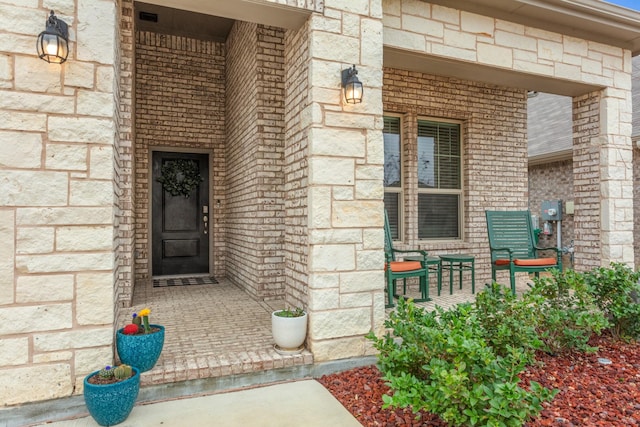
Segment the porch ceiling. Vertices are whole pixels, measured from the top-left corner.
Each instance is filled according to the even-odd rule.
[[[165,7],[147,3],[135,2],[135,21],[136,29],[143,31],[148,31],[165,34],[169,34],[178,36],[191,37],[204,40],[210,40],[224,42],[233,26],[234,20],[225,18],[197,13]],[[157,18],[157,22],[141,19],[141,13],[146,14],[154,14]]]
[[[640,12],[635,11],[599,0],[441,0],[422,0],[431,3],[506,20],[547,30],[612,45],[631,50],[633,56],[640,54]]]
[[[145,3],[170,8],[235,20],[239,20],[290,29],[299,29],[306,21],[313,11],[300,8],[266,2],[257,2],[253,0],[145,0]]]
[[[516,72],[511,70],[502,69],[465,62],[445,59],[390,47],[384,47],[384,66],[429,74],[452,77],[467,80],[483,82],[498,85],[568,96],[577,96],[600,89],[599,86],[585,84],[564,80]]]

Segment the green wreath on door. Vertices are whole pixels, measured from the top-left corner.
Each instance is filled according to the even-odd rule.
[[[188,198],[192,192],[205,179],[200,175],[197,162],[192,160],[180,159],[166,161],[162,166],[161,171],[161,176],[156,180],[163,185],[163,189],[173,196],[183,195],[184,197]]]

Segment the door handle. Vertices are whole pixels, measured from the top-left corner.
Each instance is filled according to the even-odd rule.
[[[208,216],[206,215],[203,216],[204,234],[208,234]]]

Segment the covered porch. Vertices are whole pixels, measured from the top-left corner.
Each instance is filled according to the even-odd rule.
[[[372,357],[376,352],[364,336],[385,331],[383,210],[395,206],[398,245],[427,250],[430,255],[467,254],[475,257],[478,289],[491,277],[483,211],[493,209],[526,209],[528,196],[526,103],[529,90],[572,96],[575,242],[575,266],[578,271],[616,261],[634,264],[634,191],[631,133],[631,56],[640,53],[639,14],[593,0],[477,0],[332,0],[122,0],[49,2],[71,30],[68,62],[46,65],[34,55],[33,42],[49,7],[41,2],[3,2],[7,14],[6,39],[0,66],[4,153],[1,176],[4,188],[0,218],[3,281],[0,294],[0,359],[2,399],[10,405],[80,394],[86,374],[114,361],[114,333],[135,308],[150,307],[153,321],[167,326],[167,349],[157,368],[144,376],[147,383],[262,372]],[[270,354],[268,316],[275,300],[309,311],[307,353],[293,361]],[[151,288],[152,278],[197,273],[217,278],[219,287]],[[356,66],[365,91],[361,103],[347,103],[341,80],[344,71]],[[192,236],[164,239],[164,232],[176,224],[153,221],[156,211],[191,221]],[[204,270],[186,271],[180,259],[169,270],[152,268],[160,248],[175,258],[191,255]],[[167,192],[159,182],[182,188],[173,200],[194,200],[190,216],[173,204],[153,201]],[[211,18],[233,21],[225,38],[203,38],[192,31],[217,29]],[[170,22],[181,12],[189,14],[179,34],[142,26]],[[402,173],[386,183],[387,165]],[[182,187],[185,172],[198,189]],[[172,10],[154,15],[148,4]]]
[[[144,382],[154,384],[251,373],[373,354],[364,336],[369,331],[381,332],[384,315],[384,286],[382,274],[382,212],[392,198],[396,204],[399,246],[418,247],[435,254],[469,253],[475,257],[479,290],[489,275],[489,259],[483,217],[484,209],[524,209],[527,204],[526,148],[526,102],[529,89],[572,95],[576,125],[574,148],[582,160],[576,162],[575,172],[607,175],[622,163],[630,151],[625,137],[619,138],[613,115],[601,114],[605,109],[627,114],[625,82],[617,83],[609,75],[612,69],[626,78],[628,51],[606,47],[609,60],[600,74],[583,73],[571,78],[554,74],[553,66],[564,67],[562,52],[572,52],[584,62],[603,49],[569,40],[564,47],[561,33],[537,32],[519,22],[512,28],[503,21],[461,9],[456,17],[438,14],[453,11],[427,2],[388,1],[384,10],[343,10],[344,34],[336,35],[332,17],[304,10],[305,19],[279,23],[250,14],[235,16],[218,8],[190,8],[189,12],[234,19],[226,40],[199,40],[188,34],[167,35],[134,25],[131,44],[123,47],[136,66],[132,101],[137,109],[133,122],[131,166],[133,187],[125,189],[121,203],[132,228],[122,227],[122,251],[117,296],[117,328],[135,308],[152,307],[155,322],[168,326],[167,345],[156,368],[145,375]],[[151,172],[151,154],[168,151],[208,156],[208,200],[201,208],[210,225],[201,238],[209,243],[208,270],[221,284],[202,287],[153,288],[151,281],[158,273],[151,267],[160,241],[151,234],[152,188],[157,179]],[[425,121],[455,123],[459,128],[456,163],[451,168],[456,177],[454,212],[439,213],[457,218],[455,234],[433,239],[421,237],[422,195],[416,142]],[[592,197],[604,184],[592,181],[576,189],[576,214],[586,229],[577,243],[590,249],[578,251],[580,269],[601,264],[603,258],[630,258],[625,229],[628,221],[603,215],[618,199],[612,196],[601,203]],[[294,357],[278,355],[272,348],[269,323],[272,308],[301,305],[311,313],[306,353]],[[362,104],[350,105],[343,103],[339,73],[350,62],[357,62],[367,95]],[[398,170],[403,170],[402,183],[390,191],[383,179],[387,167],[386,118],[397,119]],[[471,59],[451,47],[457,38],[449,32],[423,34],[410,24],[428,13],[434,26],[454,25],[463,42],[479,51]],[[473,298],[469,289],[457,290],[451,296],[445,291],[426,306],[455,304]],[[351,51],[328,52],[336,40],[352,41]],[[525,58],[510,64],[501,59],[504,53]],[[163,7],[181,7],[177,1],[156,1]],[[363,43],[359,29],[369,38],[376,33],[375,43]],[[157,91],[164,89],[172,96],[158,100]],[[626,165],[617,180],[626,186]],[[528,41],[524,47],[511,46],[519,38]],[[551,47],[538,53],[532,46],[539,44]],[[595,241],[604,246],[596,255]],[[206,106],[194,114],[190,108]],[[430,295],[438,295],[432,282]],[[194,115],[205,119],[194,124]],[[609,235],[625,234],[621,240]]]

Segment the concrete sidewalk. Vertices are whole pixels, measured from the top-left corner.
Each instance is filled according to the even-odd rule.
[[[117,426],[126,427],[137,427],[160,426],[165,427],[199,425],[225,427],[255,426],[260,427],[276,426],[281,427],[295,426],[316,427],[336,426],[345,427],[361,427],[361,425],[321,384],[314,380],[303,380],[211,395],[171,400],[135,406],[128,418]],[[34,424],[38,426],[63,427],[93,427],[98,425],[90,415],[72,420]]]

